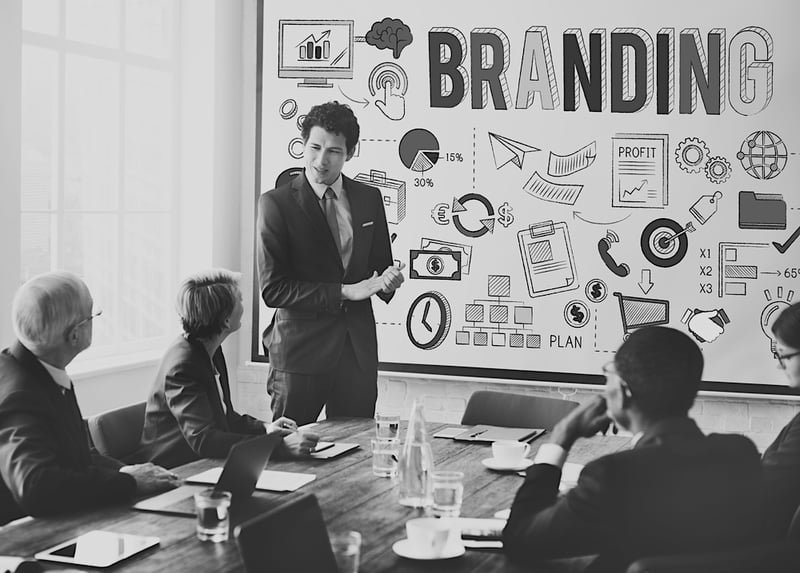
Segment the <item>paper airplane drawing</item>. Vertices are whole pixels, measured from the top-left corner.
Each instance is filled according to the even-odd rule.
[[[540,149],[518,141],[490,132],[488,132],[489,138],[496,168],[499,169],[511,162],[522,170],[522,164],[526,153],[540,151]]]

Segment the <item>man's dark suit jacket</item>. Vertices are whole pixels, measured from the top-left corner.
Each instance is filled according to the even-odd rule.
[[[798,414],[783,428],[775,440],[764,453],[762,460],[766,498],[766,506],[767,518],[772,531],[777,535],[781,536],[786,534],[790,521],[800,502],[800,414]]]
[[[271,365],[278,370],[301,374],[320,374],[331,370],[338,362],[346,337],[350,336],[359,365],[367,372],[377,370],[377,342],[371,300],[341,302],[341,285],[355,283],[371,276],[374,271],[380,274],[393,263],[382,196],[377,189],[342,176],[350,206],[353,230],[352,254],[348,269],[344,269],[336,244],[318,200],[304,173],[288,183],[265,193],[259,198],[259,207],[257,256],[261,293],[266,306],[278,308],[263,335],[263,343],[268,352]],[[388,302],[392,295],[379,292],[378,296]]]
[[[562,497],[558,497],[561,469],[549,464],[535,464],[528,469],[526,479],[516,496],[504,534],[505,551],[513,560],[528,564],[547,559],[600,554],[587,570],[624,572],[631,562],[641,556],[712,550],[762,538],[759,517],[760,458],[754,444],[744,436],[713,434],[704,436],[691,418],[664,420],[644,435],[633,449],[601,457],[585,466],[575,487]]]
[[[132,458],[138,461],[150,461],[163,467],[170,468],[202,458],[225,458],[233,445],[257,434],[266,432],[262,422],[250,416],[238,414],[234,409],[231,401],[226,364],[221,348],[215,354],[212,360],[203,344],[195,339],[179,336],[165,353],[146,404],[145,421],[139,448]],[[222,408],[214,372],[219,372],[227,414]]]
[[[87,432],[73,391],[64,392],[33,354],[18,341],[0,353],[0,486],[0,525],[25,515],[40,516],[85,509],[89,507],[127,500],[135,494],[136,483],[133,477],[118,471],[122,463],[100,455],[90,447]]]

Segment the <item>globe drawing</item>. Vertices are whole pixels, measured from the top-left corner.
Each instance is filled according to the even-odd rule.
[[[788,155],[786,146],[778,135],[770,131],[754,131],[742,143],[737,157],[745,171],[753,178],[764,180],[773,178],[780,174],[786,165]]]

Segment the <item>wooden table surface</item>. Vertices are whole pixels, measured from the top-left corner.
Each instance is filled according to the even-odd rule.
[[[374,435],[374,422],[370,419],[328,419],[312,429],[326,441],[357,442],[362,448],[331,460],[272,460],[269,469],[317,474],[316,480],[292,493],[255,492],[251,502],[267,508],[307,492],[317,495],[329,530],[356,530],[362,533],[361,566],[362,573],[438,571],[478,572],[517,572],[522,570],[508,563],[501,552],[468,550],[463,556],[455,559],[428,562],[408,560],[395,555],[391,548],[394,542],[405,537],[405,521],[423,514],[419,511],[399,505],[391,479],[372,476],[370,440]],[[36,552],[93,529],[101,529],[160,537],[160,547],[137,556],[114,567],[113,571],[226,572],[244,571],[233,537],[226,543],[202,543],[195,538],[195,518],[137,512],[126,506],[117,506],[65,517],[39,518],[0,528],[0,555],[32,556]],[[461,515],[467,517],[492,517],[496,511],[509,507],[523,478],[514,473],[498,473],[485,468],[480,461],[491,456],[490,445],[458,442],[447,439],[431,439],[436,469],[458,470],[464,472],[464,498]],[[569,462],[585,463],[597,457],[624,448],[629,439],[613,436],[599,436],[578,441],[570,452]],[[220,460],[200,460],[175,469],[184,478],[220,464]],[[447,425],[430,422],[427,426],[430,434]],[[532,442],[532,456],[543,439]],[[47,565],[48,569],[59,570],[59,565]]]

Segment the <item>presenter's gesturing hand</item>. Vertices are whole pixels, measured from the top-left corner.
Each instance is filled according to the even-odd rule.
[[[401,286],[404,281],[404,277],[402,271],[405,267],[405,263],[398,263],[400,264],[390,266],[386,268],[382,275],[383,285],[382,289],[384,293],[389,293],[393,292]]]

